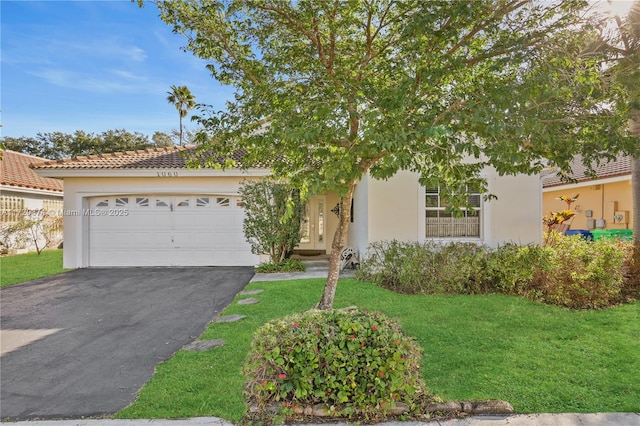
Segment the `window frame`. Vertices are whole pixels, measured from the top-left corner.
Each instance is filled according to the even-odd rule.
[[[484,222],[486,217],[482,194],[477,192],[469,192],[469,197],[477,197],[477,207],[471,207],[476,214],[468,215],[469,208],[462,208],[464,215],[460,217],[455,217],[453,213],[446,213],[448,216],[442,216],[428,217],[428,212],[446,212],[447,206],[442,199],[442,186],[435,188],[423,188],[423,196],[424,208],[423,212],[424,228],[422,233],[425,240],[447,240],[462,241],[466,240],[477,241],[483,239]],[[428,198],[436,196],[437,206],[429,206]],[[437,219],[449,219],[447,223],[438,223]],[[468,229],[477,227],[477,233],[470,233]],[[477,218],[477,223],[473,223],[472,218]],[[429,219],[436,219],[433,223],[429,223]],[[446,232],[441,232],[446,228]]]

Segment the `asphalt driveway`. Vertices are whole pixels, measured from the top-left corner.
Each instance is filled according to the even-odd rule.
[[[1,380],[0,419],[76,418],[117,412],[133,402],[139,389],[152,377],[155,365],[171,357],[176,351],[199,336],[209,322],[222,311],[245,286],[254,274],[251,267],[189,268],[110,268],[82,269],[0,290],[1,333],[17,333],[37,340],[4,353],[0,358]]]

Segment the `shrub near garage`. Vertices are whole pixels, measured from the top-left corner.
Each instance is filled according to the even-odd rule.
[[[245,391],[248,404],[257,408],[256,416],[264,420],[270,417],[275,406],[286,415],[292,415],[297,407],[312,407],[320,404],[333,415],[370,420],[384,418],[399,403],[406,404],[407,411],[416,410],[421,403],[429,399],[420,371],[422,350],[415,340],[404,333],[398,324],[382,314],[356,311],[320,311],[314,310],[271,321],[257,330],[244,367],[247,380]]]
[[[255,273],[273,273],[294,272],[305,271],[306,269],[305,265],[297,259],[286,259],[279,263],[268,262],[262,263],[255,267]]]

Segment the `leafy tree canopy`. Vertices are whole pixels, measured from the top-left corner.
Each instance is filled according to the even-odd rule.
[[[600,53],[584,54],[586,45],[583,23],[586,0],[476,0],[472,1],[374,0],[293,1],[277,0],[167,0],[158,2],[161,18],[187,39],[186,49],[205,59],[214,78],[237,89],[225,111],[204,110],[197,117],[207,132],[199,135],[204,151],[214,147],[218,152],[245,151],[244,166],[269,163],[273,173],[313,192],[336,191],[341,197],[340,222],[332,246],[329,277],[320,307],[330,308],[335,288],[339,252],[344,244],[349,217],[349,205],[356,182],[367,173],[376,178],[388,178],[402,168],[420,173],[422,184],[445,186],[454,205],[465,204],[465,189],[485,191],[486,185],[477,172],[489,165],[502,174],[534,173],[550,164],[568,172],[571,159],[579,153],[589,165],[619,153],[638,151],[639,141],[627,132],[625,113],[628,106],[622,84],[603,77]]]
[[[155,131],[152,137],[152,139],[154,144],[158,147],[173,147],[174,145],[171,135],[168,134],[164,132]]]
[[[579,23],[583,1],[536,2],[512,0],[444,1],[226,1],[189,1],[170,0],[157,3],[163,19],[189,40],[186,47],[198,56],[212,61],[209,68],[215,78],[238,89],[225,110],[199,116],[219,148],[244,149],[248,154],[244,164],[272,159],[274,173],[301,181],[317,191],[329,189],[345,195],[351,183],[369,170],[374,177],[388,178],[401,168],[419,171],[425,184],[437,182],[456,188],[461,182],[481,186],[476,173],[488,163],[504,174],[537,172],[548,163],[566,169],[574,154],[581,153],[586,160],[613,156],[618,150],[631,150],[633,146],[613,105],[620,101],[620,88],[600,78],[598,57],[581,57],[583,39],[573,26]]]
[[[161,140],[161,144],[157,143],[155,136],[152,143],[146,135],[136,132],[132,133],[121,129],[106,131],[98,135],[78,130],[72,134],[68,134],[61,132],[39,133],[34,137],[3,137],[2,141],[7,149],[49,159],[59,159],[80,156],[160,147],[173,146],[173,144],[167,146],[165,140]]]

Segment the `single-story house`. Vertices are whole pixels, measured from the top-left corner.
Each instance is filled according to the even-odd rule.
[[[193,147],[176,147],[100,155],[55,161],[44,161],[32,166],[40,176],[60,178],[65,181],[64,212],[65,245],[64,268],[75,268],[96,266],[255,265],[261,258],[252,254],[243,234],[243,208],[237,189],[244,179],[259,179],[269,174],[269,169],[190,169],[185,166],[185,155],[193,152]],[[541,242],[540,224],[542,213],[541,184],[539,176],[499,177],[495,171],[487,169],[484,173],[491,192],[499,198],[485,203],[479,193],[470,198],[474,206],[459,219],[446,212],[437,188],[426,189],[420,185],[416,174],[404,171],[385,181],[376,180],[366,176],[357,184],[347,244],[364,254],[369,243],[382,240],[424,241],[428,239],[472,241],[494,246],[508,242],[527,244]],[[335,193],[313,195],[307,202],[307,216],[303,222],[303,238],[298,248],[329,253],[338,220],[334,211],[339,199]]]
[[[60,214],[63,207],[63,183],[61,179],[40,176],[30,168],[30,163],[46,161],[45,159],[9,150],[3,150],[0,162],[0,213],[2,217],[1,223],[3,227],[20,221],[27,210],[44,210],[54,215]],[[21,242],[19,247],[9,247],[21,250],[27,250],[32,248],[29,243]]]
[[[571,176],[575,181],[569,183],[561,180],[558,175],[552,174],[543,178],[543,208],[544,212],[563,210],[567,208],[566,203],[558,198],[564,196],[570,197],[579,194],[577,199],[570,207],[576,214],[570,221],[571,229],[633,229],[632,200],[631,157],[620,155],[614,161],[604,162],[595,168],[596,177],[589,176],[580,156],[575,158],[572,164],[572,171]]]

